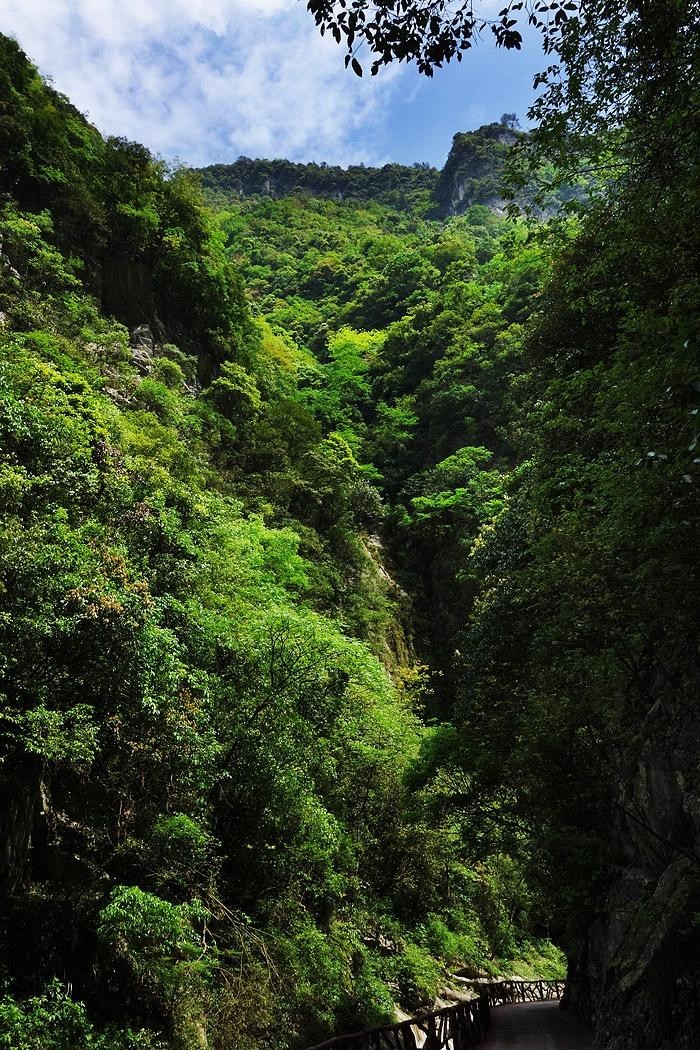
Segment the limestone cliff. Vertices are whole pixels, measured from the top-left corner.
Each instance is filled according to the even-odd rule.
[[[501,211],[505,209],[502,184],[506,159],[509,150],[523,135],[505,124],[495,123],[481,127],[477,132],[459,133],[454,136],[451,150],[436,187],[435,198],[444,214],[458,214],[475,204],[485,205],[493,210]]]
[[[411,165],[387,164],[380,168],[356,165],[345,168],[324,163],[299,164],[280,159],[268,160],[239,157],[234,163],[212,165],[199,171],[204,189],[212,194],[230,198],[260,196],[278,198],[295,194],[338,200],[374,200],[400,207],[411,203],[407,196],[422,191],[434,192],[439,172],[428,164],[418,163]]]

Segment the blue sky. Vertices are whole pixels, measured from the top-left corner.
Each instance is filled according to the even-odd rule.
[[[442,166],[454,134],[498,118],[504,111],[517,112],[522,122],[532,95],[532,76],[546,63],[535,34],[528,35],[522,53],[497,51],[488,39],[467,53],[463,62],[440,71],[429,81],[407,66],[392,66],[377,77],[359,79],[343,68],[343,52],[330,39],[321,39],[303,3],[298,0],[4,0],[0,9],[0,31],[14,35],[33,61],[104,133],[123,135],[144,143],[162,157],[195,165],[232,161],[239,155],[325,161],[342,164],[427,161]],[[481,9],[498,11],[499,0],[482,0]]]

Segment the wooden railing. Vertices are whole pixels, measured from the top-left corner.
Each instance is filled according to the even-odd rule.
[[[505,1004],[555,1000],[562,998],[566,982],[562,980],[534,980],[532,981],[503,981],[491,983],[485,986],[487,991],[490,1007]]]
[[[535,981],[500,981],[481,986],[479,997],[395,1024],[336,1037],[310,1048],[310,1050],[472,1050],[483,1038],[489,1028],[491,1007],[506,1004],[559,999],[563,993],[565,981]]]
[[[395,1024],[333,1038],[310,1049],[312,1050],[420,1050],[443,1050],[470,1050],[478,1044],[488,1028],[490,1011],[488,997],[485,993],[477,999],[459,1003],[450,1007]]]

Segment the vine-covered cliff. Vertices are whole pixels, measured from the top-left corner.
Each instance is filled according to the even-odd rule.
[[[262,195],[277,198],[295,194],[305,194],[312,197],[342,200],[375,200],[404,210],[414,204],[423,191],[433,192],[438,176],[437,170],[428,164],[418,163],[411,166],[387,164],[380,168],[362,165],[350,166],[346,169],[324,163],[300,164],[281,159],[259,160],[240,156],[234,163],[211,165],[200,170],[202,185],[206,191],[234,198]]]

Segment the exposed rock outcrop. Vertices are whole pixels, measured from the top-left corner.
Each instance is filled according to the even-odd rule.
[[[599,1045],[606,1050],[697,1050],[700,1027],[700,789],[700,723],[691,705],[683,711],[657,701],[640,728],[634,756],[622,770],[613,840],[620,861],[618,871],[596,918],[573,960],[569,992],[571,1003],[598,1022]]]
[[[147,265],[139,260],[118,256],[108,256],[103,260],[101,272],[102,303],[105,313],[115,316],[130,328],[144,324],[151,324],[157,312],[152,275]]]
[[[481,127],[478,131],[456,134],[445,166],[441,173],[435,192],[435,197],[444,215],[459,214],[475,204],[482,204],[494,211],[503,212],[506,206],[502,187],[505,163],[510,147],[516,143],[522,134],[503,124],[492,124]]]
[[[376,200],[400,206],[402,194],[423,190],[434,191],[439,171],[429,165],[419,163],[412,165],[388,164],[378,168],[356,165],[345,168],[324,163],[297,164],[286,160],[255,160],[240,156],[234,163],[212,165],[200,171],[203,186],[209,191],[231,197],[267,196],[277,198],[295,194],[304,194],[318,198],[368,200]]]
[[[143,324],[135,327],[131,333],[130,338],[130,343],[132,359],[139,370],[145,373],[149,372],[156,347],[156,342],[152,331],[149,325]]]

